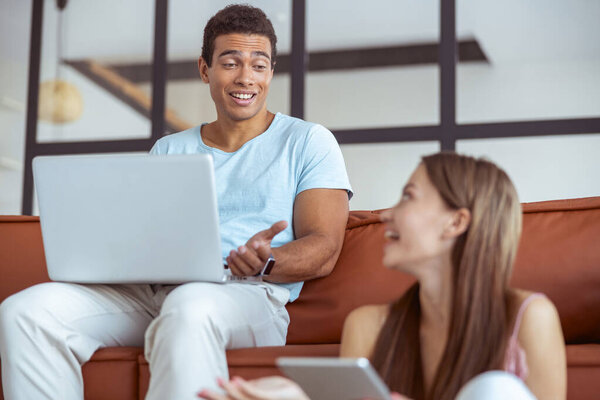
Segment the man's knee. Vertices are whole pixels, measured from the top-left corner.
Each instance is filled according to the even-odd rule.
[[[0,332],[4,333],[13,328],[19,326],[23,327],[28,325],[40,325],[47,320],[47,315],[51,314],[52,308],[51,303],[52,297],[56,295],[62,284],[50,282],[37,285],[26,289],[10,296],[3,301],[0,305]]]
[[[4,331],[10,326],[25,316],[29,314],[35,307],[34,303],[29,295],[23,292],[19,292],[12,295],[5,299],[0,305],[0,330]]]
[[[222,303],[226,300],[220,291],[223,286],[209,283],[192,283],[182,285],[175,289],[168,295],[163,304],[160,315],[161,325],[174,325],[180,332],[184,333],[188,328],[197,332],[203,327],[215,327],[218,323],[218,319],[223,311],[228,305]]]

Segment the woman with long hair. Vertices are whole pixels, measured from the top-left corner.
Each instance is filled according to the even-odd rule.
[[[509,383],[500,389],[485,378],[487,371],[501,370],[511,374],[515,381],[523,383],[523,397],[529,391],[538,399],[566,399],[566,362],[564,341],[557,312],[550,300],[543,295],[508,287],[521,232],[521,209],[516,190],[505,172],[489,161],[445,152],[424,157],[404,188],[399,203],[380,215],[386,226],[383,265],[414,275],[417,281],[401,298],[391,304],[364,306],[353,311],[346,319],[342,336],[340,357],[368,357],[390,389],[408,398],[444,400],[455,399],[460,391],[480,394],[487,388],[497,393],[515,388]],[[222,383],[229,397],[203,392],[202,396],[209,399],[232,398],[302,398],[302,393],[289,382],[274,377],[248,382],[238,379]]]

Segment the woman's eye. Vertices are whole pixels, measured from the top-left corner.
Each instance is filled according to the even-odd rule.
[[[406,192],[402,194],[401,200],[407,200],[411,198],[411,194]]]

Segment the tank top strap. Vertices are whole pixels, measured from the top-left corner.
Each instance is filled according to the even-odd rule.
[[[511,340],[516,340],[519,330],[523,315],[526,309],[530,302],[536,298],[546,296],[542,293],[533,293],[527,297],[521,304],[517,314],[513,328],[513,331],[511,336]]]

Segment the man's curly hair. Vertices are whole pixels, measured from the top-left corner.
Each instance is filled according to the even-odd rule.
[[[215,14],[208,22],[204,30],[203,46],[201,55],[209,67],[211,67],[214,48],[215,39],[220,35],[236,33],[262,35],[268,38],[271,44],[271,67],[274,68],[275,62],[277,38],[273,27],[270,21],[262,10],[258,8],[243,4],[234,4],[226,7]]]

